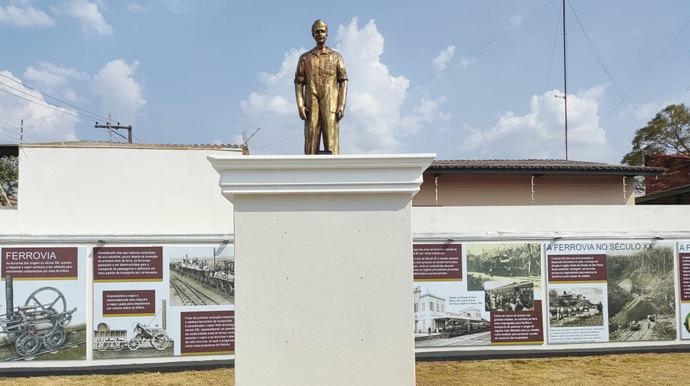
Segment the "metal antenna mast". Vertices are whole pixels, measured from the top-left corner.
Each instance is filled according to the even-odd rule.
[[[565,130],[565,160],[568,160],[568,121],[567,110],[568,112],[567,103],[567,74],[566,51],[566,17],[565,0],[562,0],[563,20],[563,62],[564,84],[564,108]]]

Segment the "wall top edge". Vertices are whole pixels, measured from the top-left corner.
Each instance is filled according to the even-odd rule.
[[[244,156],[240,157],[229,155],[211,155],[207,157],[217,170],[237,169],[262,169],[266,168],[277,169],[319,169],[364,168],[400,168],[419,167],[426,168],[436,158],[436,154],[429,153],[421,154],[395,154],[351,155],[278,155]]]

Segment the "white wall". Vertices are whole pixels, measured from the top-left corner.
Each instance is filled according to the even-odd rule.
[[[690,206],[630,206],[626,205],[604,206],[600,205],[586,206],[570,206],[456,207],[413,207],[413,232],[416,239],[430,238],[435,239],[453,238],[459,240],[524,239],[524,240],[537,239],[548,241],[554,237],[571,238],[628,238],[641,237],[686,238],[690,237],[690,229],[687,225],[687,220],[690,216]]]
[[[210,165],[207,156],[211,154],[241,154],[239,148],[234,150],[103,147],[28,147],[19,150],[18,208],[15,212],[0,210],[0,235],[41,236],[61,235],[84,236],[207,235],[232,234],[232,204],[222,197],[218,185],[219,176]]]

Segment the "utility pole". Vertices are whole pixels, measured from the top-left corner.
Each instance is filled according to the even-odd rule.
[[[132,126],[130,125],[126,126],[122,125],[120,125],[119,121],[117,125],[112,125],[111,122],[111,117],[109,113],[109,120],[106,125],[99,125],[97,121],[93,128],[103,128],[108,129],[108,130],[110,134],[110,143],[112,143],[112,129],[119,130],[123,129],[128,131],[127,143],[131,144],[133,135],[132,132]]]

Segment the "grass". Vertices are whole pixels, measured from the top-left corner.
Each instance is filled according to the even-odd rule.
[[[687,367],[690,362],[690,353],[667,353],[665,354],[633,354],[580,357],[492,360],[449,362],[421,362],[416,364],[417,386],[480,386],[489,385],[493,386],[548,385],[608,386],[661,385],[684,385],[688,383]],[[161,373],[155,372],[112,375],[51,376],[39,377],[17,378],[0,377],[0,385],[25,386],[78,386],[87,385],[110,386],[122,386],[223,385],[234,386],[233,369],[216,369],[216,370]]]

